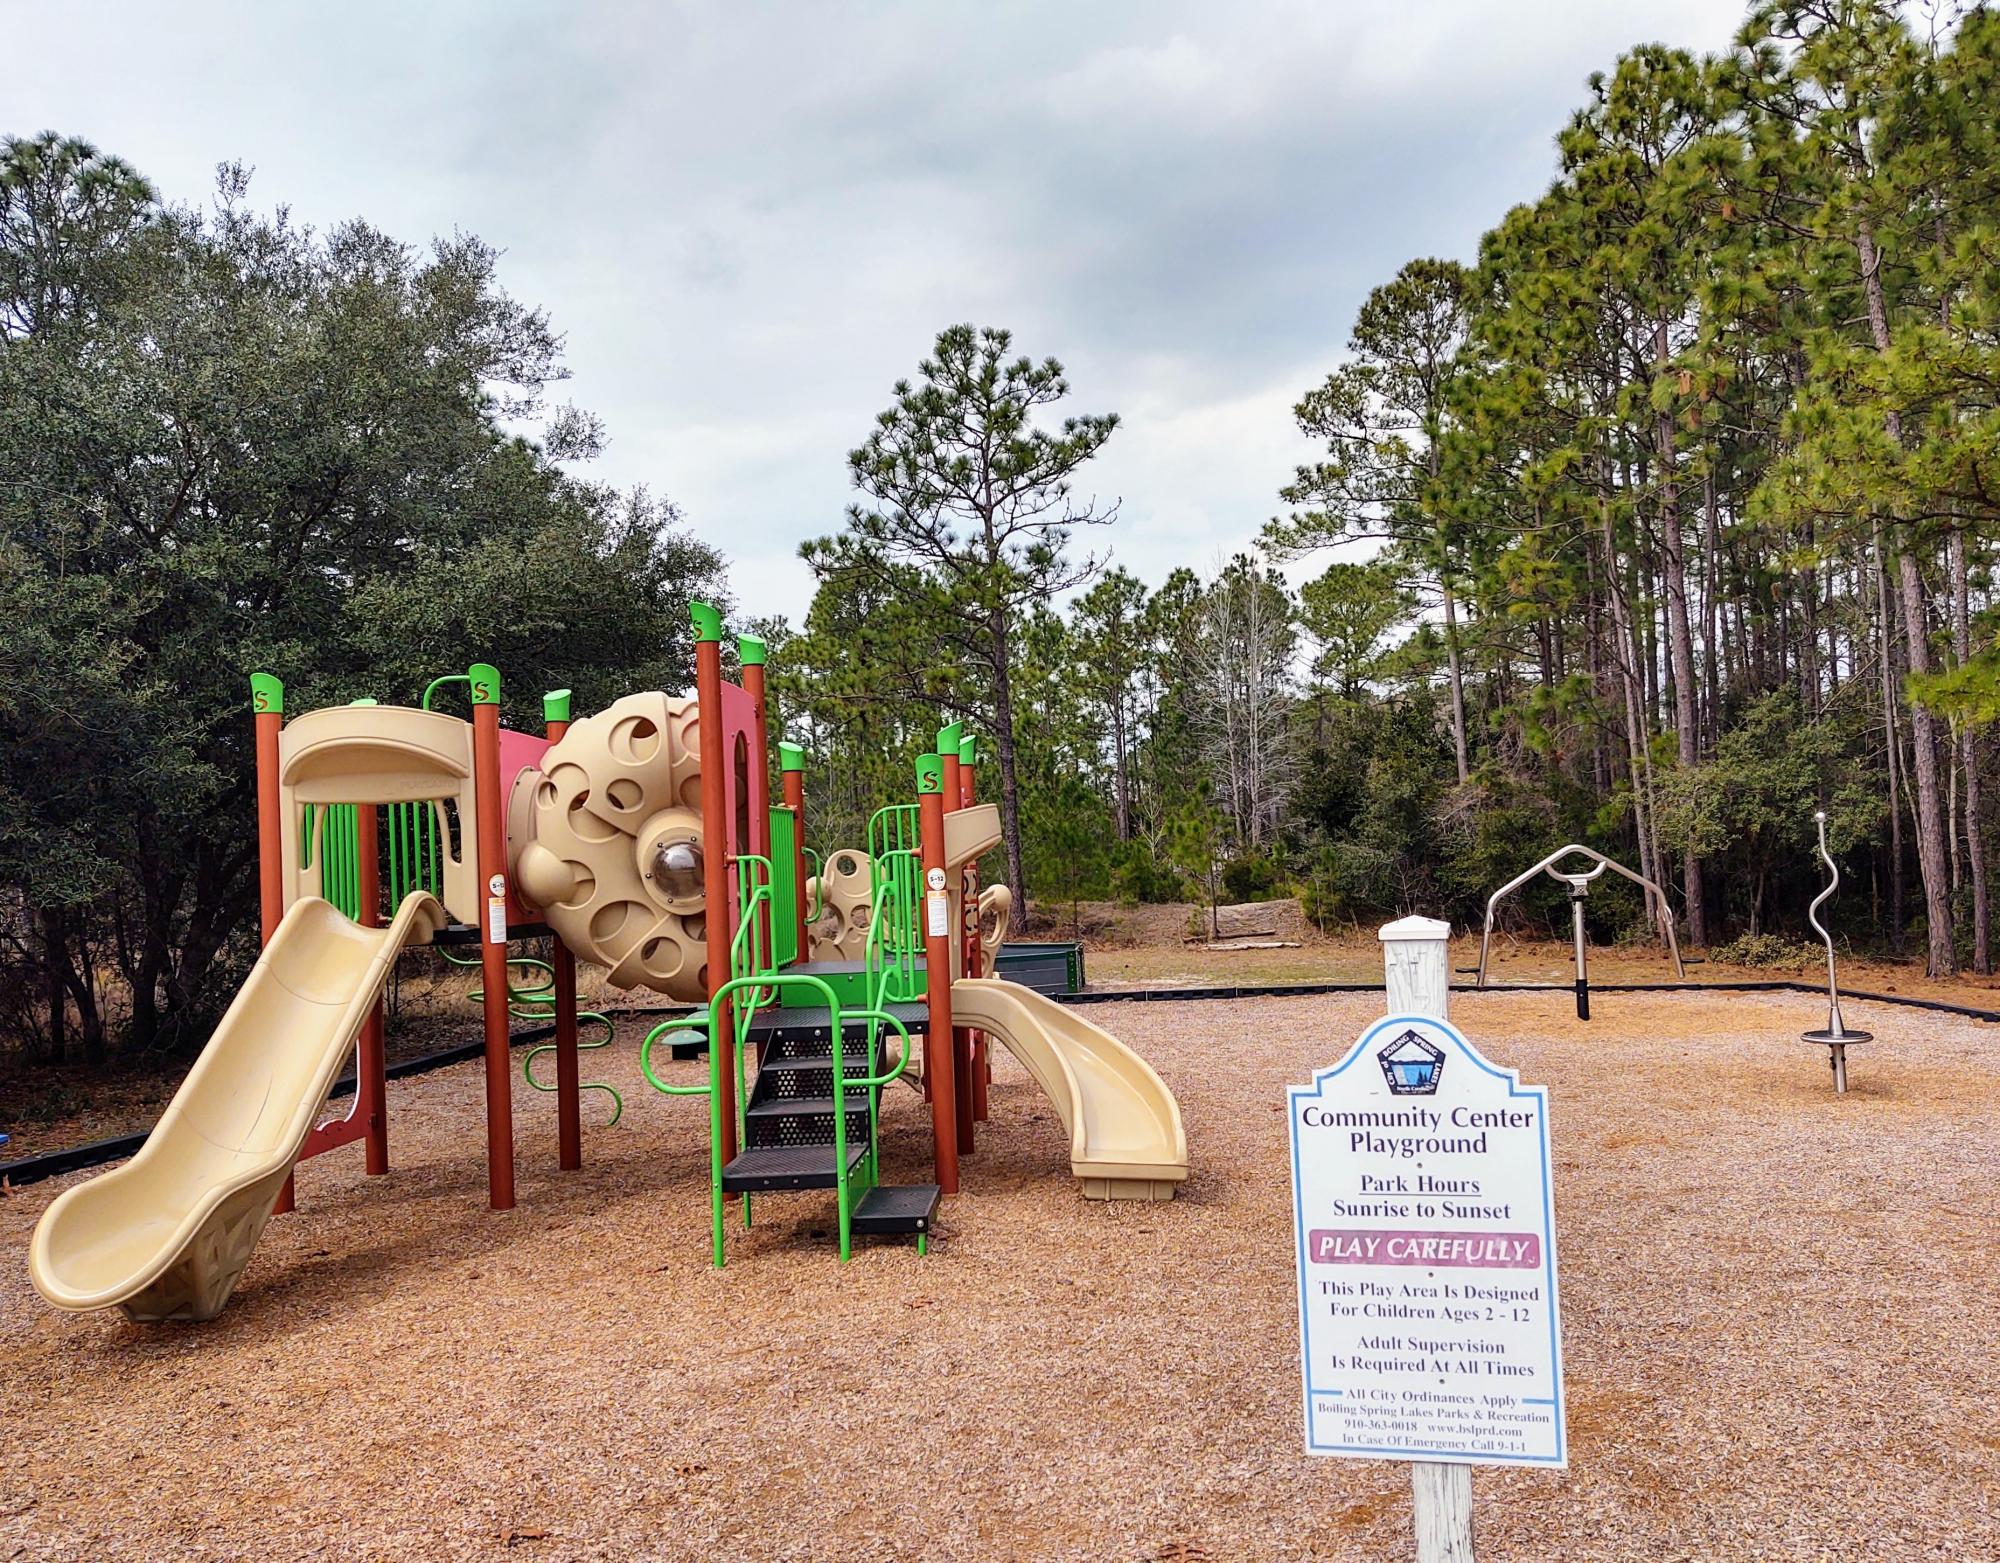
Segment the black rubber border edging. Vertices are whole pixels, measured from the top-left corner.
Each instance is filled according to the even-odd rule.
[[[1065,1005],[1128,1003],[1226,1001],[1253,998],[1289,998],[1384,991],[1379,983],[1314,983],[1099,990],[1054,996]],[[0,1164],[0,1179],[17,1187],[131,1156],[143,1145],[150,1131],[97,1141]],[[1823,995],[1823,987],[1795,979],[1704,983],[1594,983],[1595,992],[1792,992]],[[1842,990],[1843,998],[1955,1015],[2000,1025],[2000,1012],[1934,1000],[1859,990]],[[484,1042],[471,1042],[387,1067],[386,1079],[406,1079],[481,1057]],[[1485,988],[1455,982],[1450,991],[1464,993],[1573,992],[1569,983],[1496,984]],[[678,1009],[645,1008],[602,1011],[613,1019],[669,1018],[686,1012]],[[555,1033],[552,1024],[512,1035],[510,1046],[531,1046],[547,1040]],[[351,1077],[335,1083],[330,1098],[351,1095],[356,1082]]]
[[[151,1131],[113,1137],[0,1164],[0,1180],[17,1187],[131,1156],[143,1146]],[[408,1078],[479,1058],[484,1052],[483,1042],[472,1042],[400,1062],[385,1068],[385,1079],[393,1080]],[[553,1025],[514,1034],[510,1039],[511,1046],[535,1045],[554,1036]],[[353,1095],[356,1083],[352,1076],[336,1081],[329,1093],[329,1100]]]

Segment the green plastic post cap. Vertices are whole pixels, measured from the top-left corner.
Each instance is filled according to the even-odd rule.
[[[570,720],[572,692],[566,688],[546,692],[543,698],[544,721],[550,723]]]
[[[280,679],[268,673],[254,672],[250,676],[254,712],[282,714],[284,687]]]
[[[370,697],[362,697],[349,702],[351,707],[376,707],[380,704],[377,699]]]
[[[941,756],[933,753],[919,756],[916,761],[917,791],[921,794],[932,794],[941,793],[943,788],[943,769]]]
[[[690,604],[690,613],[697,642],[719,642],[722,637],[721,615],[713,606],[705,603],[695,602]]]
[[[975,735],[967,734],[960,740],[959,751],[959,758],[962,766],[972,766],[976,764],[977,756],[977,741]]]
[[[963,721],[955,721],[937,730],[937,751],[942,756],[949,756],[954,758],[958,755],[964,726]]]
[[[738,636],[738,648],[739,662],[743,665],[763,665],[767,662],[768,649],[766,644],[761,638],[747,634]]]
[[[469,682],[471,703],[495,705],[500,704],[500,674],[495,666],[484,663],[474,663],[468,669],[467,677]]]
[[[805,751],[801,745],[794,743],[781,741],[778,746],[781,771],[786,773],[801,772],[805,769]]]

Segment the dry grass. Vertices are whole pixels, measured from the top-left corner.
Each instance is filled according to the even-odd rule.
[[[707,1266],[700,1105],[637,1094],[621,1127],[588,1134],[586,1170],[557,1175],[549,1099],[520,1101],[521,1208],[486,1212],[476,1065],[391,1086],[394,1176],[366,1180],[353,1150],[305,1166],[299,1215],[275,1219],[230,1308],[211,1326],[145,1327],[45,1310],[20,1262],[34,1219],[67,1179],[0,1203],[0,1558],[289,1557],[1375,1559],[1410,1553],[1403,1468],[1303,1457],[1282,1089],[1340,1054],[1380,1002],[1361,996],[1192,1005],[1118,1004],[1091,1013],[1148,1055],[1182,1098],[1196,1174],[1168,1206],[1087,1205],[1077,1196],[1053,1113],[1010,1060],[934,1252],[884,1243],[835,1262],[822,1197],[769,1198],[719,1274]],[[1567,1473],[1489,1469],[1475,1477],[1482,1559],[1990,1557],[2000,1526],[2000,1369],[1988,1347],[2000,1301],[1990,1242],[2000,1208],[2000,1036],[1971,1022],[1856,1004],[1852,1020],[1884,1038],[1855,1056],[1853,1094],[1832,1097],[1822,1056],[1794,1039],[1819,1018],[1800,996],[1604,998],[1586,1027],[1555,994],[1463,998],[1454,1015],[1477,1041],[1553,1093],[1572,1466]],[[922,1109],[898,1092],[887,1142],[891,1171],[918,1171]],[[629,1038],[604,1072],[633,1083]]]
[[[1379,985],[1383,976],[1380,944],[1373,931],[1356,931],[1323,939],[1311,936],[1297,949],[1224,949],[1164,942],[1130,946],[1087,946],[1087,974],[1093,987],[1157,987],[1207,983],[1278,984],[1317,982],[1351,982]],[[1841,957],[1841,986],[2000,1010],[2000,978],[1965,973],[1954,979],[1934,982],[1924,977],[1921,960],[1905,963]],[[1564,942],[1516,939],[1496,933],[1489,974],[1495,983],[1569,983],[1573,977],[1572,948]],[[1588,958],[1592,983],[1650,983],[1676,980],[1671,963],[1658,943],[1591,947]],[[1752,968],[1691,959],[1685,968],[1687,982],[1778,981],[1824,982],[1823,963],[1783,969]],[[1470,982],[1480,956],[1477,932],[1453,939],[1449,953],[1455,982]]]

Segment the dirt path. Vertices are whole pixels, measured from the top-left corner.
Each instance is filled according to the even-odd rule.
[[[1010,1060],[938,1246],[873,1245],[837,1264],[819,1197],[765,1200],[722,1273],[707,1267],[699,1107],[643,1092],[627,1038],[607,1071],[634,1090],[625,1124],[588,1133],[585,1171],[556,1175],[548,1099],[520,1102],[521,1206],[505,1216],[485,1211],[476,1066],[392,1085],[394,1176],[367,1180],[351,1152],[303,1168],[300,1215],[274,1220],[235,1300],[213,1325],[158,1328],[48,1312],[27,1283],[21,1258],[36,1215],[70,1178],[0,1202],[0,1558],[206,1557],[1376,1559],[1409,1555],[1404,1469],[1302,1457],[1282,1089],[1336,1058],[1378,1008],[1358,998],[1101,1006],[1092,1015],[1146,1053],[1182,1098],[1196,1174],[1167,1206],[1089,1205],[1077,1198],[1054,1113]],[[1569,1019],[1561,994],[1458,1000],[1455,1017],[1497,1057],[1552,1088],[1573,1467],[1568,1473],[1484,1471],[1476,1479],[1483,1560],[1976,1556],[2000,1527],[1999,1365],[1983,1345],[2000,1304],[1990,1242],[2000,1210],[2000,1038],[1967,1022],[1861,1005],[1852,1018],[1884,1038],[1856,1062],[1854,1094],[1833,1099],[1821,1057],[1793,1040],[1812,1007],[1795,997],[1605,998],[1591,1027]],[[886,1142],[891,1174],[918,1170],[922,1109],[897,1094]]]

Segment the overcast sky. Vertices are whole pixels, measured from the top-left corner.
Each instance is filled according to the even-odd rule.
[[[797,543],[838,526],[849,496],[843,459],[946,323],[1007,325],[1021,350],[1066,363],[1076,410],[1120,413],[1125,422],[1082,486],[1123,504],[1117,525],[1094,538],[1151,583],[1181,562],[1205,568],[1253,538],[1295,462],[1310,456],[1289,407],[1335,363],[1358,302],[1414,255],[1472,256],[1480,233],[1551,178],[1554,135],[1583,97],[1586,76],[1641,40],[1711,51],[1727,44],[1743,0],[1600,0],[1245,3],[711,4],[620,3],[36,4],[0,0],[9,56],[0,131],[77,133],[137,164],[172,199],[202,199],[222,159],[254,165],[253,198],[319,226],[354,215],[413,242],[462,228],[499,246],[508,291],[551,312],[575,378],[558,393],[603,417],[611,440],[593,475],[666,493],[730,559],[737,599],[753,611],[801,612],[812,590]]]

